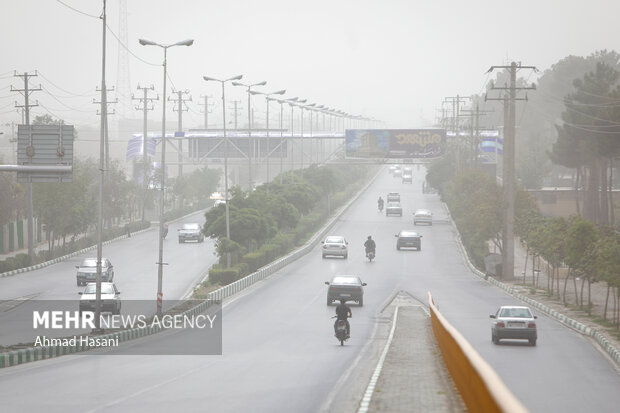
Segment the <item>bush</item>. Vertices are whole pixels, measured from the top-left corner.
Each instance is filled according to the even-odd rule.
[[[209,270],[209,278],[213,284],[217,283],[222,286],[230,284],[242,277],[241,272],[241,268],[238,266],[234,266],[230,268],[216,268],[214,267]]]

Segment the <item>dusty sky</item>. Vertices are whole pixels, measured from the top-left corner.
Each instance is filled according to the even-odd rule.
[[[203,75],[223,78],[243,73],[245,82],[268,81],[261,91],[287,90],[287,97],[295,96],[353,114],[379,118],[392,128],[422,127],[431,125],[445,96],[480,94],[489,76],[485,73],[491,65],[507,64],[513,60],[545,70],[560,59],[570,54],[584,56],[601,49],[620,50],[620,0],[525,0],[519,1],[463,0],[311,0],[126,0],[128,56],[126,67],[130,90],[118,90],[119,99],[136,92],[137,85],[154,85],[161,96],[163,50],[138,45],[138,37],[169,44],[192,37],[194,46],[170,48],[168,52],[168,72],[175,89],[188,90],[193,98],[183,122],[186,127],[202,127],[203,116],[198,102],[204,94],[220,98],[220,85],[202,80]],[[97,106],[91,100],[100,98],[95,88],[101,84],[102,27],[100,18],[103,0],[2,0],[0,23],[0,131],[7,131],[6,123],[21,121],[13,106],[16,100],[23,105],[23,97],[9,88],[23,88],[22,79],[13,77],[13,71],[39,72],[39,77],[31,80],[34,86],[41,84],[44,90],[30,95],[42,105],[33,109],[32,116],[49,113],[70,123],[98,126]],[[118,42],[108,30],[107,85],[115,85],[118,75]],[[119,37],[119,0],[108,0],[108,27]],[[227,87],[227,100],[241,100],[245,112],[246,96],[242,88]],[[252,100],[258,123],[264,118],[265,101],[260,97]],[[138,118],[142,115],[127,105],[117,104],[117,112],[127,111],[129,117]],[[211,120],[219,124],[221,109],[216,105]],[[156,103],[154,118],[161,118],[161,103]],[[176,120],[176,114],[170,111],[168,117]]]

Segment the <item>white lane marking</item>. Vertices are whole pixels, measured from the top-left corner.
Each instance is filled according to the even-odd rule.
[[[383,365],[392,342],[396,326],[398,314],[399,306],[395,308],[392,327],[389,336],[377,365],[372,375],[368,386],[360,404],[358,411],[358,413],[364,413],[368,412],[369,406],[378,380],[382,371]]]

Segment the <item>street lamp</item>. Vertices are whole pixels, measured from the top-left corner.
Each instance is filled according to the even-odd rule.
[[[293,123],[293,107],[298,106],[300,109],[300,138],[303,143],[303,128],[304,124],[303,117],[303,104],[307,102],[307,98],[302,100],[296,100],[296,104],[290,103],[291,107],[291,137],[293,137],[292,127]],[[293,146],[293,141],[291,141],[291,168],[293,171],[294,167]],[[301,163],[303,168],[303,158],[301,158]],[[303,146],[302,149],[303,151]],[[303,152],[302,155],[303,157]]]
[[[293,121],[292,112],[293,108],[291,102],[294,102],[298,100],[298,97],[294,97],[289,99],[281,100],[277,100],[280,104],[280,184],[284,183],[283,182],[283,158],[284,160],[283,151],[283,104],[288,102],[291,107],[291,121],[290,125],[291,133],[291,139],[292,137],[292,125],[293,127],[292,119]]]
[[[269,100],[275,100],[269,96],[276,95],[281,95],[285,94],[286,90],[280,90],[275,92],[267,93],[256,91],[250,91],[249,93],[253,95],[264,95],[266,98],[267,109],[266,112],[266,119],[267,141],[267,157],[266,155],[267,162],[267,166],[266,171],[267,169],[266,180],[268,186],[270,181],[269,176],[269,165],[270,145],[269,112]],[[261,154],[260,147],[260,140],[259,142],[259,159]]]
[[[313,113],[315,109],[314,108],[316,107],[316,103],[312,103],[305,106],[309,111],[310,113],[310,137],[309,166],[311,165],[312,161],[312,146],[313,124]],[[303,136],[302,138],[302,176],[303,174]]]
[[[247,88],[248,96],[247,111],[248,109],[248,174],[248,178],[249,184],[248,191],[252,191],[252,156],[254,152],[254,143],[251,137],[252,124],[251,117],[251,104],[250,100],[251,94],[251,88],[257,86],[262,86],[266,85],[266,81],[256,83],[252,84],[245,84],[238,82],[232,82],[232,86],[241,86]]]
[[[165,124],[166,118],[166,92],[167,70],[167,49],[176,46],[191,46],[195,40],[190,39],[167,45],[163,45],[149,40],[139,39],[139,43],[144,46],[156,46],[162,48],[164,52],[163,69],[163,97],[162,102],[163,106],[162,113],[162,145],[161,168],[161,180],[160,184],[161,190],[160,196],[159,227],[159,245],[158,268],[157,306],[157,314],[162,315],[162,305],[163,295],[162,291],[163,269],[163,251],[164,229],[164,223],[165,177],[166,134]]]
[[[216,81],[221,83],[222,87],[222,97],[223,119],[223,129],[225,148],[224,166],[225,184],[225,212],[226,234],[227,240],[230,240],[230,220],[229,207],[228,184],[228,140],[226,130],[226,124],[225,93],[225,83],[229,81],[239,80],[242,79],[243,75],[237,75],[237,76],[223,80],[206,76],[202,76],[205,81]],[[231,267],[231,259],[230,252],[227,252],[227,268]]]

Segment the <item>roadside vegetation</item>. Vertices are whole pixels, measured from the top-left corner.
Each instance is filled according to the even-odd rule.
[[[235,281],[284,255],[305,242],[323,225],[334,210],[342,205],[367,182],[371,167],[360,165],[326,165],[324,166],[312,166],[301,171],[288,172],[283,175],[281,185],[279,175],[271,182],[260,186],[251,192],[244,192],[237,187],[232,190],[229,206],[230,226],[230,239],[226,237],[225,204],[207,211],[203,234],[216,240],[216,252],[220,261],[209,271],[209,280],[206,285],[226,285]],[[226,268],[227,254],[231,255],[231,268]]]

